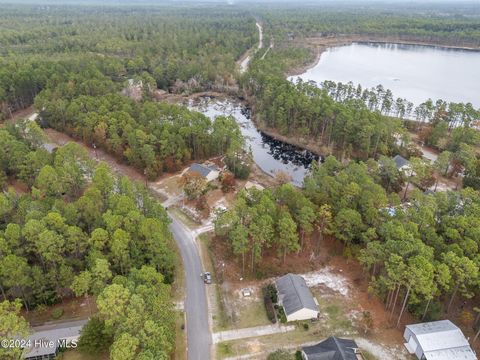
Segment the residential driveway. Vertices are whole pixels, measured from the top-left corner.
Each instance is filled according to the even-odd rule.
[[[186,327],[187,331],[187,352],[189,360],[210,360],[211,338],[208,315],[208,309],[206,295],[205,285],[200,275],[203,271],[201,261],[196,243],[192,232],[188,229],[169,212],[171,220],[170,229],[180,250],[183,261],[186,281],[186,297],[184,305],[187,321]]]
[[[284,333],[295,330],[295,326],[293,325],[284,326],[280,325],[265,325],[267,326],[262,326],[247,328],[240,329],[230,330],[214,333],[212,337],[213,339],[213,343],[217,343],[225,341],[235,340],[253,337],[257,337],[262,336],[280,333]]]

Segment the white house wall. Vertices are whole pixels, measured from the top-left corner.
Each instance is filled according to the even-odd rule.
[[[310,320],[318,317],[318,311],[303,308],[305,309],[303,309],[298,310],[298,311],[286,316],[288,322],[293,321]]]
[[[218,178],[219,176],[219,172],[217,171],[211,171],[206,177],[207,182],[213,181],[214,180]]]

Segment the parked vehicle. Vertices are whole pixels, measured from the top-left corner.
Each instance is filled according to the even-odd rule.
[[[212,282],[212,277],[210,272],[205,272],[203,275],[203,277],[204,283],[209,284],[213,283]]]

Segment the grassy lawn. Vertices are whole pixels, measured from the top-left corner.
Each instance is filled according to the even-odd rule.
[[[307,321],[291,323],[296,325],[296,329],[290,332],[247,339],[224,342],[217,345],[217,350],[220,358],[258,353],[262,352],[269,353],[277,349],[286,347],[294,353],[301,344],[320,342],[331,335],[352,337],[358,334],[355,328],[348,316],[348,303],[340,296],[320,296],[320,293],[313,289],[314,294],[318,300],[321,313],[321,318],[316,322]],[[245,308],[242,314],[246,318],[242,323],[242,328],[245,323],[249,326],[255,326],[254,324],[262,321],[259,320],[263,315],[268,323],[262,301],[258,301]],[[365,360],[374,360],[375,358],[368,353]]]
[[[174,175],[176,176],[171,176],[163,180],[157,184],[162,189],[171,196],[177,196],[181,194],[182,192],[181,188],[179,184],[180,176]]]
[[[176,256],[175,261],[175,277],[174,281],[172,285],[172,297],[175,302],[183,301],[185,297],[185,274],[180,252],[177,246],[175,249]]]
[[[238,315],[236,318],[236,322],[234,327],[241,328],[251,327],[271,324],[267,316],[264,304],[262,299],[255,299],[248,304],[238,309]]]
[[[181,328],[185,326],[185,319],[183,311],[176,311],[176,347],[174,359],[177,360],[187,360],[187,343],[186,332],[185,328]]]
[[[248,298],[243,298],[239,293],[238,287],[226,290],[221,285],[216,282],[218,278],[216,274],[212,259],[214,255],[210,249],[211,233],[206,233],[199,236],[202,260],[206,271],[210,271],[214,278],[216,310],[213,316],[213,331],[220,331],[233,329],[252,327],[271,324],[267,317],[262,298],[257,294]],[[209,290],[213,290],[211,286]]]

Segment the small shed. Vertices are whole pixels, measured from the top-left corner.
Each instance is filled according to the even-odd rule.
[[[407,325],[404,332],[405,346],[410,354],[415,354],[418,359],[423,360],[476,360],[477,357],[468,342],[461,330],[449,320],[438,321]]]
[[[278,292],[279,303],[284,309],[287,321],[306,320],[314,319],[318,318],[319,312],[318,304],[307,285],[303,277],[298,275],[289,273],[289,274],[283,276],[276,280],[275,284]]]
[[[214,180],[218,178],[220,173],[218,169],[216,167],[212,166],[207,166],[202,164],[194,163],[189,167],[188,172],[192,173],[196,173],[205,178],[207,182],[213,181]]]
[[[355,341],[354,340],[338,338],[333,336],[313,346],[302,347],[301,352],[304,360],[362,360],[363,358],[359,349]]]

